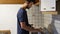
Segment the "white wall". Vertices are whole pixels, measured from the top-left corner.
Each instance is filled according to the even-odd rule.
[[[22,5],[14,4],[0,4],[0,30],[10,30],[11,32],[11,34],[17,34],[17,21],[16,16],[17,12],[21,6]]]

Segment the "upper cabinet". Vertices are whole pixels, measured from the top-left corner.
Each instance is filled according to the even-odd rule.
[[[26,0],[0,0],[0,4],[23,4],[25,1]],[[36,0],[37,3],[39,0]]]
[[[17,3],[17,0],[0,0],[0,4],[12,4],[13,2],[13,4]]]
[[[25,1],[26,0],[0,0],[0,4],[23,4]]]
[[[39,11],[56,11],[56,0],[41,0],[41,10]]]
[[[23,4],[25,1],[26,0],[17,0],[17,4]]]

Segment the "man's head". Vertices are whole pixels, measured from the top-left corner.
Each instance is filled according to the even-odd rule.
[[[27,4],[26,8],[28,9],[32,7],[32,6],[35,2],[35,0],[26,0],[25,4],[26,3]]]

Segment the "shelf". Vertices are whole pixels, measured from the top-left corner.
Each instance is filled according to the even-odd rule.
[[[59,13],[56,11],[41,11],[43,15],[44,14],[48,14],[57,15]]]

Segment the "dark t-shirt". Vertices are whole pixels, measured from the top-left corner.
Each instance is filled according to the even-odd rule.
[[[20,22],[26,22],[24,23],[28,26],[30,26],[28,22],[27,13],[27,11],[25,9],[21,8],[20,8],[17,14],[17,34],[29,34],[29,31],[27,31],[21,28]]]

